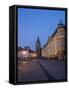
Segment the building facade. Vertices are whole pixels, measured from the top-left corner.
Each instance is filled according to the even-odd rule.
[[[65,55],[64,53],[65,51],[65,27],[62,23],[60,19],[60,22],[57,27],[55,31],[52,36],[49,37],[47,42],[44,46],[42,50],[42,57],[50,59],[55,59],[53,58],[60,59],[64,59]]]
[[[36,52],[29,48],[30,47],[26,47],[22,48],[20,46],[18,49],[18,58],[22,59],[26,59],[24,60],[29,59],[35,59],[37,56]]]

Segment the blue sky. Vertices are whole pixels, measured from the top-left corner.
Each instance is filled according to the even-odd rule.
[[[65,24],[65,11],[53,10],[45,10],[41,9],[43,10],[37,9],[32,9],[22,8],[18,8],[18,46],[19,46],[23,47],[28,46],[32,49],[35,50],[35,45],[38,35],[41,43],[41,47],[43,47],[43,46],[47,41],[49,36],[51,36],[55,30],[61,18],[63,24]]]

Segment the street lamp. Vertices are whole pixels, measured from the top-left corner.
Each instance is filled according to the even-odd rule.
[[[27,55],[26,51],[23,51],[22,53],[25,61],[26,53]]]

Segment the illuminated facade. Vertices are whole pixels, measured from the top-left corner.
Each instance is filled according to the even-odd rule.
[[[37,56],[35,51],[32,50],[28,47],[23,48],[19,47],[18,52],[18,58],[23,58],[21,59],[25,58],[23,59],[27,58],[25,59],[32,58],[36,58],[36,56]]]
[[[65,48],[65,27],[62,23],[60,19],[60,22],[57,27],[55,31],[52,36],[49,37],[47,42],[44,46],[42,50],[42,57],[50,59],[56,58],[59,59],[64,59],[65,55],[64,56]]]

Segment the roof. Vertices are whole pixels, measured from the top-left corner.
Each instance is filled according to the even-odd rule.
[[[36,52],[30,49],[29,52],[30,53],[34,53]]]
[[[29,53],[35,53],[35,51],[28,47],[23,47],[25,48],[19,47],[18,46],[18,51],[24,51],[22,50],[29,51]]]

